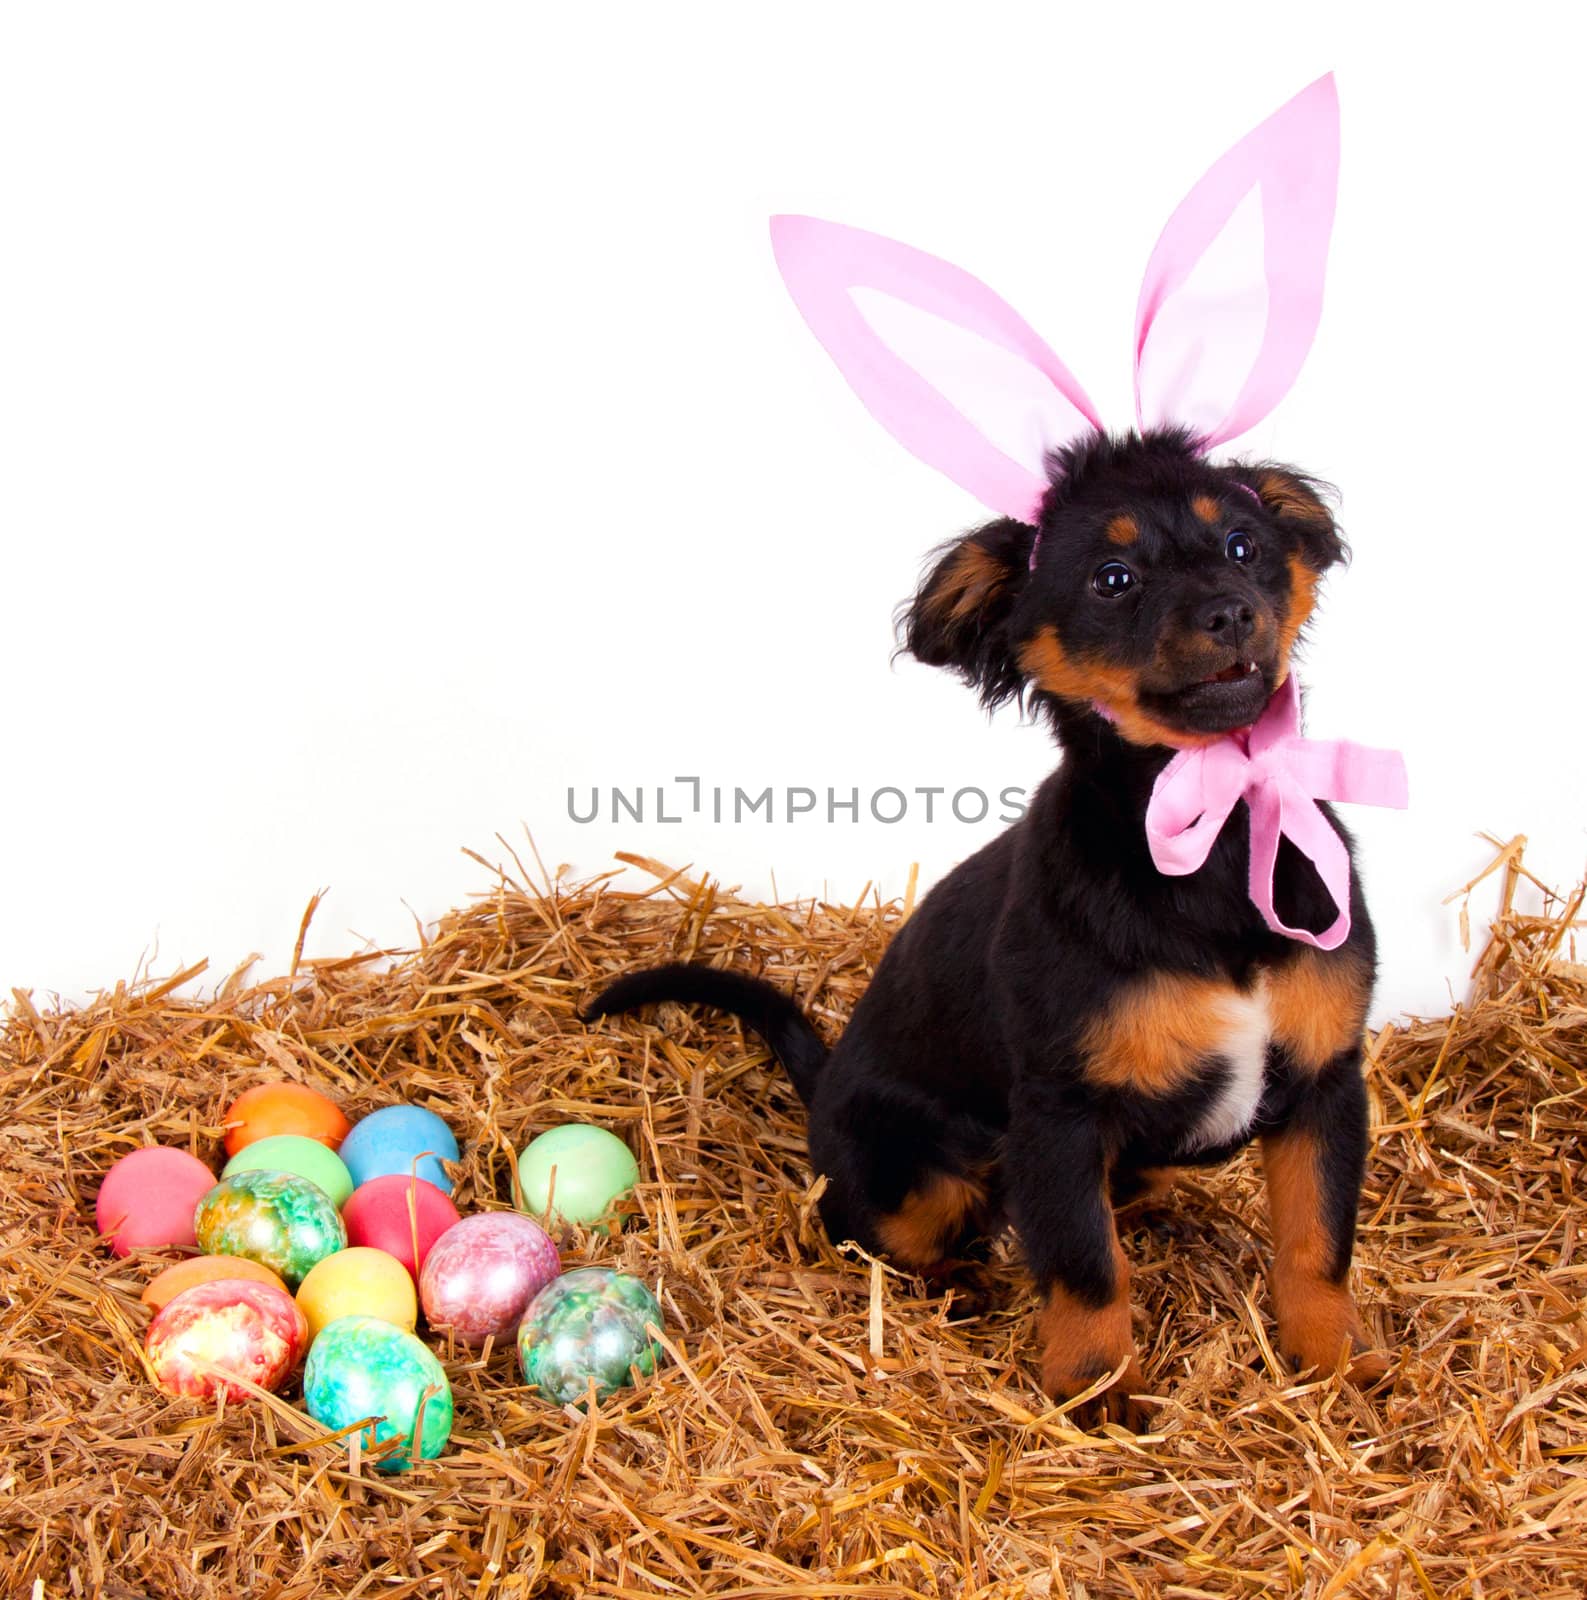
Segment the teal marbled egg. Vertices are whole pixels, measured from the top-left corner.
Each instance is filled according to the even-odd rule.
[[[646,1376],[654,1371],[661,1354],[660,1346],[646,1333],[646,1323],[662,1328],[662,1311],[653,1295],[640,1280],[608,1269],[589,1267],[566,1272],[542,1289],[527,1306],[518,1333],[519,1358],[525,1380],[558,1405],[585,1398],[593,1376],[599,1399],[632,1382],[631,1368]]]
[[[391,1439],[401,1439],[400,1447],[376,1461],[382,1472],[406,1471],[418,1459],[439,1457],[450,1435],[454,1414],[452,1392],[443,1366],[417,1336],[368,1314],[337,1318],[322,1329],[310,1347],[303,1380],[304,1399],[311,1417],[333,1432],[347,1428],[365,1418],[377,1419],[362,1430],[362,1448],[373,1449]]]
[[[346,1247],[346,1230],[331,1198],[315,1184],[292,1174],[272,1170],[239,1171],[224,1179],[197,1203],[194,1227],[200,1250],[208,1254],[241,1256],[268,1267],[294,1288],[318,1261]]]

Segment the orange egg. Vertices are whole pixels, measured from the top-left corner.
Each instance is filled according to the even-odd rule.
[[[225,1279],[240,1279],[266,1283],[290,1293],[281,1278],[269,1268],[246,1258],[228,1255],[209,1255],[187,1259],[165,1269],[146,1286],[140,1299],[157,1312],[179,1293],[202,1282]]]
[[[261,1138],[279,1135],[294,1135],[312,1138],[335,1151],[349,1130],[348,1120],[334,1103],[317,1091],[289,1081],[258,1085],[239,1096],[224,1115],[225,1148],[229,1157]]]

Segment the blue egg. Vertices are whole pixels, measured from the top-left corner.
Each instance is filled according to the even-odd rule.
[[[338,1155],[347,1168],[355,1187],[382,1176],[415,1174],[449,1195],[454,1185],[441,1166],[441,1160],[457,1161],[460,1149],[450,1128],[437,1114],[413,1105],[396,1105],[376,1111],[355,1124],[337,1150]]]

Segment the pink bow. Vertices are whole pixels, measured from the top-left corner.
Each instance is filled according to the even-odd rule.
[[[1349,934],[1349,854],[1316,799],[1404,808],[1408,803],[1407,774],[1400,752],[1368,748],[1345,741],[1313,741],[1300,737],[1298,696],[1293,676],[1287,678],[1255,725],[1202,748],[1183,750],[1157,778],[1146,812],[1146,831],[1153,862],[1165,875],[1188,875],[1202,866],[1236,803],[1243,797],[1250,811],[1249,894],[1269,929],[1326,951],[1339,947]],[[1273,910],[1273,878],[1280,837],[1285,835],[1311,861],[1340,913],[1321,935],[1284,925]]]

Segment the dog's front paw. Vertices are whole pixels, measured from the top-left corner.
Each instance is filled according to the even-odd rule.
[[[1393,1368],[1393,1358],[1385,1351],[1370,1347],[1363,1341],[1352,1346],[1352,1357],[1345,1373],[1350,1382],[1361,1388],[1371,1388],[1385,1378]]]
[[[1155,1406],[1145,1397],[1148,1387],[1144,1374],[1131,1351],[1122,1372],[1109,1387],[1069,1414],[1080,1426],[1089,1427],[1111,1422],[1137,1433],[1147,1431]],[[1092,1388],[1102,1378],[1117,1369],[1126,1356],[1122,1353],[1117,1361],[1099,1356],[1074,1361],[1075,1352],[1059,1352],[1049,1349],[1042,1356],[1042,1388],[1055,1403],[1061,1404]]]
[[[1334,1344],[1317,1346],[1308,1351],[1296,1341],[1281,1341],[1280,1352],[1287,1365],[1300,1377],[1326,1375],[1338,1369],[1343,1359],[1343,1374],[1348,1381],[1358,1388],[1369,1389],[1384,1379],[1393,1368],[1392,1358],[1384,1351],[1372,1347],[1359,1334]]]
[[[1088,1308],[1060,1289],[1050,1292],[1040,1318],[1042,1345],[1041,1369],[1043,1390],[1060,1405],[1089,1390],[1110,1373],[1120,1373],[1107,1388],[1070,1414],[1082,1427],[1113,1421],[1139,1433],[1147,1430],[1154,1405],[1144,1398],[1149,1388],[1134,1351],[1127,1298],[1121,1297],[1103,1308]]]
[[[1384,1379],[1393,1365],[1386,1352],[1373,1348],[1362,1329],[1354,1302],[1347,1288],[1316,1280],[1301,1284],[1291,1284],[1276,1293],[1280,1355],[1298,1373],[1331,1373],[1343,1364],[1346,1377],[1357,1386],[1367,1388]]]

